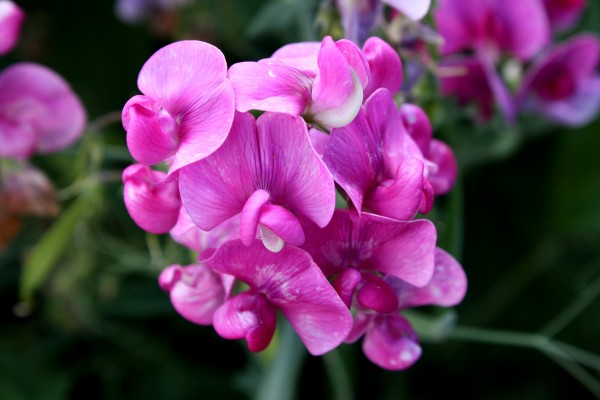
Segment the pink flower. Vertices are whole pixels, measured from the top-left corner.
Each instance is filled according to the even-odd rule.
[[[165,161],[171,162],[169,176],[182,167],[206,157],[214,152],[225,140],[232,123],[234,111],[233,91],[226,77],[227,67],[224,56],[215,46],[199,41],[181,41],[166,46],[158,51],[145,63],[138,77],[138,86],[143,95],[134,96],[127,102],[123,110],[123,125],[127,133],[127,144],[132,155],[140,164],[153,165]]]
[[[265,113],[255,121],[251,114],[236,113],[232,129],[227,140],[213,155],[180,170],[180,187],[183,204],[193,221],[203,230],[211,230],[232,217],[241,214],[240,237],[243,244],[252,245],[258,230],[265,245],[273,251],[281,250],[284,242],[300,246],[304,241],[304,234],[297,217],[307,218],[320,226],[326,226],[333,214],[335,203],[335,192],[333,180],[328,170],[312,146],[305,122],[299,117],[275,113]]]
[[[402,66],[397,53],[385,42],[378,38],[369,38],[362,50],[349,40],[334,41],[329,37],[325,37],[321,44],[315,42],[297,43],[285,46],[274,53],[272,57],[258,62],[249,62],[234,64],[229,71],[229,76],[236,94],[236,108],[240,111],[248,111],[253,109],[285,113],[304,116],[307,120],[330,128],[340,127],[349,123],[356,115],[365,95],[368,95],[381,86],[395,92],[399,90],[402,78]]]
[[[407,220],[413,218],[417,211],[428,212],[433,204],[433,188],[427,179],[429,166],[434,166],[425,159],[419,147],[404,128],[401,112],[397,109],[390,93],[384,89],[379,89],[367,100],[354,121],[345,127],[333,130],[323,158],[337,183],[346,191],[358,215],[364,207],[375,213],[400,220]]]
[[[126,207],[130,215],[137,225],[148,232],[158,234],[167,232],[174,227],[178,219],[181,204],[177,181],[165,182],[166,173],[158,171],[154,171],[145,165],[135,164],[128,167],[123,171],[124,197]]]
[[[496,62],[502,53],[507,53],[521,60],[528,60],[540,51],[550,40],[550,31],[547,17],[540,0],[440,0],[440,6],[433,12],[439,32],[445,41],[441,51],[443,55],[452,54],[463,51],[474,50],[479,56]]]
[[[586,6],[587,0],[542,0],[547,13],[551,26],[555,30],[560,31],[567,30],[575,24]]]
[[[238,241],[231,241],[222,245],[210,259],[206,260],[206,265],[219,273],[231,275],[248,285],[249,289],[230,298],[216,310],[213,319],[213,324],[218,334],[227,339],[246,339],[250,351],[260,351],[267,347],[271,340],[275,329],[277,310],[281,310],[311,354],[318,355],[326,353],[339,345],[346,337],[352,327],[352,317],[348,309],[331,286],[319,268],[305,251],[291,246],[286,246],[278,253],[269,252],[259,241],[254,241],[248,246]]]
[[[19,158],[28,157],[36,153],[52,153],[67,147],[77,140],[83,132],[86,122],[86,113],[79,99],[64,79],[53,71],[41,65],[30,63],[19,63],[11,66],[0,73],[0,141],[2,145],[0,149],[0,157],[10,157]]]
[[[570,126],[581,126],[586,124],[596,117],[600,108],[600,76],[597,71],[600,60],[600,41],[597,36],[589,34],[582,34],[562,44],[556,46],[541,58],[528,70],[518,95],[520,104],[524,110],[537,110],[551,120]]]
[[[5,54],[12,50],[19,38],[21,26],[25,18],[25,14],[21,8],[11,0],[0,0],[0,55]]]

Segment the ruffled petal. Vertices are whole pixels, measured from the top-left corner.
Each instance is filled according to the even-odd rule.
[[[16,130],[23,129],[23,137],[27,139],[35,135],[34,146],[35,152],[44,153],[51,153],[62,149],[74,143],[82,134],[86,123],[86,113],[79,99],[65,80],[55,72],[41,65],[30,63],[16,63],[4,70],[0,75],[0,121]],[[10,136],[16,139],[18,137],[14,131]]]
[[[420,357],[422,351],[415,332],[408,322],[402,316],[397,315],[380,316],[376,317],[375,320],[365,335],[362,346],[365,354],[370,361],[383,368],[389,370],[403,370],[413,365]]]
[[[299,70],[279,62],[270,60],[264,60],[260,62],[245,62],[234,64],[229,70],[228,76],[233,88],[235,95],[236,109],[243,112],[251,110],[257,110],[279,112],[295,115],[301,115],[307,106],[311,96],[310,91],[311,79]]]
[[[363,47],[363,51],[368,63],[370,70],[370,76],[368,85],[365,90],[364,98],[368,98],[376,90],[380,88],[384,88],[390,91],[390,93],[395,94],[400,90],[402,84],[403,72],[401,61],[397,52],[385,41],[377,37],[370,37],[365,43]]]
[[[157,234],[166,233],[175,226],[178,219],[181,202],[177,182],[165,182],[166,174],[162,172],[152,170],[145,165],[135,164],[128,167],[123,171],[124,199],[126,207],[130,215],[137,225],[148,232]]]
[[[8,53],[16,44],[19,38],[21,26],[25,18],[25,14],[21,8],[17,4],[12,1],[0,1],[0,55]]]
[[[313,263],[309,254],[296,247],[286,246],[278,253],[269,252],[259,240],[248,248],[238,241],[230,241],[221,246],[205,264],[220,272],[232,275],[248,284],[253,292],[263,294],[268,301],[280,309],[289,321],[311,354],[320,355],[333,349],[344,340],[352,326],[352,318],[349,311],[317,266]]]
[[[162,289],[169,292],[171,301],[178,313],[191,322],[201,325],[211,325],[215,310],[223,304],[225,297],[225,288],[218,274],[203,265],[194,265],[183,267],[176,265],[171,265],[161,272],[159,279],[159,283]]]
[[[261,293],[244,292],[233,297],[225,302],[221,307],[217,309],[214,315],[213,322],[214,327],[217,333],[224,338],[229,339],[246,339],[249,351],[256,352],[264,350],[270,343],[274,333],[276,324],[276,309]]]

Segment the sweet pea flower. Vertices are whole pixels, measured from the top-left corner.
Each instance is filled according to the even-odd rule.
[[[568,30],[570,28],[576,23],[586,6],[587,0],[543,0],[543,4],[546,10],[552,29],[558,31]]]
[[[25,18],[25,14],[21,8],[11,0],[0,0],[0,55],[10,52],[17,43],[20,33],[21,26]]]
[[[478,116],[481,120],[489,120],[492,116],[496,104],[508,122],[514,122],[516,111],[515,101],[491,62],[474,56],[459,56],[446,58],[440,62],[440,68],[443,72],[440,76],[440,87],[443,95],[456,97],[459,104],[464,105],[470,103],[476,104]]]
[[[423,155],[432,165],[428,179],[431,184],[436,195],[448,193],[454,185],[457,175],[457,163],[452,149],[445,143],[432,137],[432,126],[424,110],[413,104],[405,103],[400,108],[400,112],[404,126],[411,137],[419,147]]]
[[[134,159],[141,164],[152,165],[167,161],[171,163],[168,176],[171,180],[173,173],[186,165],[202,159],[211,154],[224,142],[230,129],[234,113],[234,103],[232,87],[226,77],[227,67],[225,59],[220,50],[209,44],[198,41],[180,41],[164,47],[156,52],[143,66],[138,77],[138,87],[143,94],[134,96],[125,104],[122,115],[123,125],[127,133],[127,145]]]
[[[417,21],[423,18],[429,10],[431,4],[431,0],[335,0],[339,11],[346,38],[360,44],[365,40],[369,33],[379,25],[383,17],[383,10],[384,4],[387,4],[413,21]]]
[[[352,326],[352,315],[308,253],[298,248],[286,245],[278,254],[268,251],[258,240],[254,240],[249,246],[235,240],[223,244],[212,257],[205,261],[206,265],[219,273],[231,275],[248,285],[248,290],[228,298],[224,304],[215,311],[212,324],[219,335],[228,339],[246,339],[250,351],[261,351],[269,345],[275,329],[277,309],[281,311],[294,329],[311,354],[320,356],[338,346],[348,334]]]
[[[419,359],[422,351],[419,345],[417,335],[408,321],[397,312],[408,308],[427,305],[433,305],[445,307],[451,307],[461,302],[466,292],[467,282],[465,274],[459,263],[451,256],[441,249],[437,248],[435,252],[435,268],[431,279],[428,284],[422,287],[415,287],[393,276],[388,276],[385,281],[393,288],[398,300],[398,310],[388,314],[368,312],[359,310],[356,314],[352,331],[346,339],[346,343],[353,343],[364,335],[362,345],[363,351],[369,360],[380,367],[390,370],[400,370],[408,368]]]
[[[540,0],[441,0],[438,8],[434,11],[434,15],[440,35],[445,39],[441,50],[443,55],[448,55],[463,51],[474,50],[479,56],[496,62],[503,52],[513,56],[522,61],[527,61],[540,51],[550,40],[550,33],[548,19]]]
[[[600,60],[600,40],[597,36],[590,34],[582,34],[551,49],[528,70],[518,95],[523,110],[536,110],[551,120],[570,126],[581,126],[587,124],[597,115],[600,108],[600,76],[597,71]]]
[[[176,225],[178,219],[181,203],[178,186],[176,181],[165,182],[166,173],[159,171],[155,171],[145,165],[135,164],[128,167],[123,171],[122,178],[124,185],[124,201],[129,214],[139,227],[151,233],[157,234],[166,233]]]
[[[323,157],[335,180],[347,192],[355,210],[360,215],[363,206],[377,214],[401,220],[408,220],[413,218],[417,211],[425,213],[431,209],[434,195],[432,186],[427,177],[429,168],[434,166],[425,159],[421,151],[404,127],[402,116],[389,92],[384,89],[379,89],[367,100],[354,121],[345,127],[333,130]]]
[[[203,325],[211,325],[214,313],[225,301],[226,295],[231,291],[232,281],[202,264],[196,264],[183,267],[176,264],[170,266],[163,270],[159,277],[159,285],[165,291],[169,292],[171,302],[176,311],[186,319],[196,324]]]
[[[265,113],[255,121],[253,115],[246,113],[236,113],[231,131],[225,143],[212,155],[180,170],[179,178],[182,201],[192,220],[203,230],[209,231],[236,215],[241,214],[240,239],[246,245],[253,245],[258,230],[265,245],[273,251],[281,250],[285,241],[295,246],[304,243],[304,234],[298,217],[307,218],[323,228],[330,221],[335,205],[335,190],[333,180],[325,165],[312,146],[305,122],[300,117],[277,113]]]
[[[83,132],[86,122],[86,113],[79,98],[64,79],[55,72],[44,66],[32,63],[17,63],[7,68],[0,73],[0,144],[0,157],[25,158],[29,157],[36,153],[52,153],[67,147],[77,140]]]

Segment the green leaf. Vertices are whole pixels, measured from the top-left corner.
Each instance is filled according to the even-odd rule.
[[[98,193],[97,189],[90,189],[77,198],[62,214],[48,231],[32,249],[25,262],[20,282],[20,298],[27,303],[31,303],[33,294],[46,280],[53,268],[70,246],[77,228],[84,222],[90,211],[93,207],[93,203]]]

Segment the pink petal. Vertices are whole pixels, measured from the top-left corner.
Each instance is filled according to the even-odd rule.
[[[302,248],[308,252],[327,276],[340,272],[346,275],[345,269],[350,268],[366,271],[375,271],[385,274],[390,274],[418,286],[424,286],[431,278],[434,267],[434,254],[436,238],[436,230],[431,222],[424,220],[406,222],[391,219],[363,212],[359,221],[352,221],[349,210],[337,210],[328,226],[322,229],[308,223],[304,225],[306,240]],[[349,284],[340,281],[336,285],[345,287]],[[349,277],[351,283],[356,279]]]
[[[407,283],[397,280],[387,280],[394,288],[399,298],[401,309],[412,307],[427,305],[435,305],[445,307],[455,306],[462,301],[466,293],[467,285],[467,280],[461,265],[449,254],[438,247],[435,252],[435,267],[432,278],[425,286],[418,288]]]
[[[340,297],[344,301],[345,305],[349,308],[351,307],[354,293],[355,289],[362,280],[362,276],[360,272],[353,268],[346,268],[339,273],[333,282],[333,286]]]
[[[551,24],[552,28],[559,31],[567,30],[572,27],[572,25],[576,23],[586,6],[587,0],[571,0],[567,1],[561,0],[544,0],[543,2]]]
[[[362,337],[367,331],[375,320],[376,315],[372,313],[363,312],[359,310],[355,313],[353,321],[353,326],[351,331],[348,335],[344,342],[348,344],[352,344]]]
[[[417,144],[426,157],[428,155],[429,147],[432,137],[432,127],[429,119],[425,112],[418,106],[408,103],[404,103],[400,108],[400,112],[402,116],[402,121],[407,131],[411,137]]]
[[[319,156],[323,157],[330,136],[327,134],[315,128],[309,129],[309,134],[313,147]]]
[[[261,210],[265,204],[269,201],[270,194],[262,189],[258,189],[250,196],[244,205],[241,213],[240,236],[241,242],[248,246],[252,244],[256,237],[256,233],[261,215]]]
[[[214,315],[213,324],[216,331],[219,335],[227,339],[246,339],[249,351],[256,352],[264,350],[269,344],[274,334],[276,323],[276,309],[261,293],[244,292],[233,297],[225,302],[221,307],[217,309]]]
[[[440,195],[448,193],[453,187],[458,174],[458,165],[452,149],[445,143],[437,139],[433,139],[430,144],[428,158],[439,167],[436,173],[429,175],[428,179],[432,186],[436,195]]]
[[[25,14],[21,8],[17,4],[12,1],[4,1],[0,1],[0,55],[8,53],[16,44],[19,38],[21,26],[25,18]]]
[[[597,117],[600,107],[600,75],[585,79],[581,79],[575,92],[572,96],[567,99],[551,102],[546,102],[540,105],[541,111],[550,119],[568,126],[579,127],[587,124]]]
[[[169,232],[172,238],[177,242],[196,252],[201,253],[207,249],[216,248],[228,240],[238,239],[240,235],[240,215],[225,221],[209,232],[201,230],[192,220],[184,207],[181,207],[176,225]]]
[[[370,309],[378,313],[382,313],[386,314],[396,311],[398,308],[398,300],[394,291],[383,279],[373,274],[366,273],[362,274],[363,279],[363,283],[359,289],[357,295],[357,300],[360,305],[365,308]]]
[[[124,195],[125,205],[130,215],[137,225],[148,232],[158,234],[165,233],[175,226],[179,215],[181,204],[177,182],[165,182],[166,174],[162,172],[152,170],[145,165],[135,164],[128,167],[123,171]]]
[[[413,21],[417,21],[422,19],[428,12],[431,5],[431,0],[381,0],[385,3],[389,5],[399,11]]]
[[[301,246],[305,239],[304,233],[299,221],[289,210],[277,205],[266,205],[261,209],[260,224],[267,227],[275,234],[285,242],[295,246]]]
[[[180,139],[179,147],[170,170],[170,174],[184,166],[212,154],[224,141],[229,131],[234,112],[234,102],[233,91],[227,77],[227,66],[224,56],[215,46],[199,41],[180,41],[164,47],[156,52],[144,65],[138,77],[138,87],[143,93],[161,106],[179,125],[177,132]]]
[[[159,163],[175,154],[179,143],[179,139],[176,131],[169,131],[162,129],[159,117],[160,106],[152,100],[145,96],[134,96],[125,104],[122,114],[122,119],[124,127],[127,133],[127,145],[130,152],[134,159],[139,163],[151,166]]]
[[[223,304],[225,296],[225,289],[219,275],[203,265],[194,265],[183,267],[176,265],[170,265],[160,274],[159,281],[160,287],[169,292],[171,301],[178,313],[191,322],[201,325],[211,325],[215,310]]]
[[[363,350],[368,359],[375,364],[387,370],[402,370],[411,366],[420,358],[421,350],[415,332],[407,321],[402,316],[397,315],[378,316],[367,332],[363,341]]]
[[[376,90],[380,88],[384,88],[390,91],[390,93],[395,94],[399,91],[402,83],[403,73],[401,61],[398,54],[388,43],[377,37],[370,37],[365,43],[363,47],[363,51],[369,65],[370,71],[370,77],[369,82],[364,94],[364,98],[368,98]]]
[[[49,153],[60,150],[70,145],[78,139],[83,132],[86,122],[86,113],[79,99],[64,79],[53,71],[41,65],[30,63],[18,63],[12,65],[0,73],[0,124],[12,127],[7,139],[16,140],[22,135],[25,139],[27,146],[23,146],[11,143],[7,141],[9,149],[13,148],[16,154],[4,154],[10,156],[26,156],[34,152]],[[31,136],[36,137],[31,144]],[[23,147],[29,147],[25,152]]]
[[[236,110],[244,112],[251,110],[257,110],[279,112],[295,115],[301,115],[305,109],[310,99],[310,89],[311,79],[301,71],[295,68],[273,60],[264,60],[260,62],[245,62],[234,64],[229,70],[228,76],[235,94]]]
[[[336,42],[337,47],[343,55],[349,65],[356,74],[360,82],[363,89],[366,88],[370,78],[370,65],[366,56],[360,48],[353,42],[347,39],[341,39]]]
[[[303,42],[299,43],[294,43],[286,45],[277,50],[270,58],[281,62],[286,65],[293,67],[307,74],[308,76],[313,77],[318,74],[319,70],[317,59],[321,46],[321,42]]]
[[[295,247],[286,246],[278,253],[269,252],[259,240],[248,248],[238,241],[231,241],[222,245],[212,258],[206,261],[207,265],[222,273],[232,275],[249,285],[253,292],[262,294],[272,304],[279,308],[290,322],[311,354],[320,355],[333,349],[344,340],[352,326],[352,318],[350,312],[307,253]]]
[[[438,7],[433,13],[439,33],[444,39],[444,43],[441,50],[443,55],[453,54],[470,48],[480,39],[479,37],[485,23],[485,16],[487,9],[486,3],[479,1],[449,0],[440,0]]]
[[[414,159],[409,159],[402,162],[398,168],[396,176],[393,180],[388,180],[381,183],[369,194],[365,200],[365,206],[376,213],[384,216],[401,220],[411,220],[418,210],[423,195],[424,183],[423,173],[424,171],[424,165],[420,160]]]

